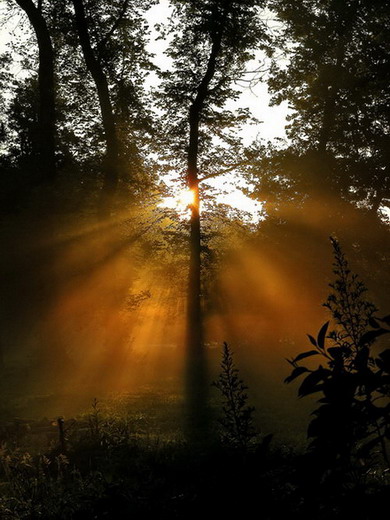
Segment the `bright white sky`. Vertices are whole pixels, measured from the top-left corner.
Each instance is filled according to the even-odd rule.
[[[259,82],[250,89],[237,85],[237,89],[241,91],[239,102],[229,104],[229,108],[242,107],[248,107],[253,116],[262,122],[257,125],[248,125],[243,128],[242,135],[244,142],[248,143],[257,138],[268,140],[286,137],[284,128],[288,109],[286,104],[269,107],[270,97],[265,83]],[[239,181],[232,173],[221,178],[212,179],[207,183],[220,192],[217,196],[217,202],[225,203],[246,211],[251,214],[254,221],[258,220],[261,209],[261,204],[245,196],[238,186],[245,187],[245,182]],[[159,4],[151,7],[147,18],[152,30],[152,38],[149,47],[149,51],[155,54],[155,63],[162,69],[169,68],[169,61],[164,55],[164,46],[162,41],[155,42],[156,33],[153,29],[154,24],[163,22],[169,15],[170,10],[168,0],[160,0]],[[7,43],[10,39],[10,32],[18,29],[19,18],[14,18],[0,27],[0,52],[5,52]],[[6,20],[7,7],[4,0],[0,0],[0,20]],[[175,207],[176,201],[166,201],[169,206]],[[19,73],[20,69],[18,64],[15,68],[15,73]],[[151,83],[155,81],[152,76]]]

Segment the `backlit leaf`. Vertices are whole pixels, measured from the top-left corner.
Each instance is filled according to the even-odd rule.
[[[302,397],[309,394],[314,393],[322,389],[322,385],[319,385],[319,383],[323,382],[327,377],[329,375],[330,371],[323,368],[324,367],[319,367],[317,370],[311,373],[305,378],[300,387],[298,391],[298,396]]]
[[[286,383],[290,383],[292,381],[296,378],[303,373],[308,372],[310,371],[307,368],[303,367],[296,367],[289,376],[285,378],[284,382]]]
[[[322,327],[319,332],[317,340],[318,346],[320,348],[323,350],[325,349],[325,339],[327,330],[329,325],[329,321],[322,326]]]
[[[376,338],[380,336],[390,332],[390,330],[386,330],[386,329],[381,328],[375,330],[369,331],[366,333],[360,338],[359,345],[364,345],[372,343]]]
[[[312,350],[300,354],[292,361],[297,362],[303,359],[314,355],[318,355],[320,353],[316,350]]]

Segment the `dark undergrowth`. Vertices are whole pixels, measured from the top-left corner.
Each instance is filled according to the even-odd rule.
[[[352,471],[318,483],[315,459],[304,452],[296,452],[293,447],[279,446],[266,435],[260,435],[251,427],[247,445],[237,445],[234,429],[223,418],[223,414],[215,401],[213,409],[214,422],[206,437],[191,445],[182,435],[177,419],[183,412],[181,400],[174,396],[149,396],[134,414],[131,408],[135,400],[122,399],[93,403],[88,413],[67,421],[53,420],[3,422],[1,432],[2,443],[1,456],[0,519],[121,519],[129,518],[190,519],[202,516],[226,518],[250,518],[254,511],[259,518],[270,519],[283,517],[319,519],[341,518],[353,511],[355,518],[374,519],[385,505],[390,477],[380,464],[372,464],[364,474]],[[252,416],[252,408],[247,407],[245,394],[241,407],[248,425],[248,416]],[[161,417],[166,417],[166,423],[161,424]]]

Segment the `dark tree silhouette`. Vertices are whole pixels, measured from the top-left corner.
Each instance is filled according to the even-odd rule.
[[[204,407],[207,393],[202,315],[202,238],[200,208],[200,183],[210,176],[214,176],[224,169],[222,164],[232,162],[231,151],[217,145],[213,139],[217,137],[233,149],[237,142],[225,133],[227,129],[245,120],[247,113],[234,114],[223,108],[228,99],[238,97],[232,86],[233,80],[240,77],[255,48],[264,43],[264,29],[258,13],[264,2],[252,0],[239,2],[230,0],[224,2],[199,0],[195,2],[173,2],[174,10],[168,32],[174,36],[167,54],[174,60],[173,73],[163,73],[163,98],[159,103],[165,108],[170,126],[167,136],[171,141],[169,145],[173,153],[177,153],[176,162],[178,158],[186,162],[185,180],[193,195],[193,201],[191,205],[189,248],[190,254],[187,312],[188,402],[195,418]]]
[[[89,32],[88,22],[86,16],[83,0],[72,0],[74,4],[76,25],[86,65],[95,83],[98,95],[100,106],[106,144],[106,154],[104,166],[104,182],[102,194],[102,202],[103,206],[109,206],[113,196],[117,188],[119,176],[119,145],[114,114],[106,75],[101,64],[92,47]]]
[[[246,392],[248,388],[239,376],[239,372],[235,365],[232,352],[227,343],[224,343],[222,357],[220,374],[213,384],[221,393],[223,398],[223,415],[220,419],[222,441],[226,446],[245,451],[249,449],[257,435],[258,435],[254,427],[253,416],[254,408],[248,405],[248,396]]]
[[[216,4],[213,9],[210,20],[212,29],[210,34],[211,44],[210,54],[208,58],[206,71],[196,89],[194,97],[189,108],[189,140],[187,162],[187,178],[188,186],[194,195],[194,200],[190,207],[191,211],[190,226],[190,258],[188,292],[188,313],[187,346],[190,366],[189,381],[191,395],[195,398],[194,407],[202,406],[202,396],[206,390],[206,384],[203,347],[203,329],[201,305],[201,240],[198,162],[199,138],[199,127],[205,102],[208,96],[208,91],[216,70],[217,59],[220,53],[222,40],[226,24],[226,19],[229,8],[229,2],[226,3],[221,13]]]
[[[311,184],[318,189],[334,190],[350,201],[358,201],[377,215],[379,208],[389,204],[390,196],[388,117],[389,93],[388,89],[390,56],[387,41],[390,11],[388,2],[349,0],[345,2],[335,2],[331,0],[302,3],[295,0],[274,0],[269,3],[283,23],[283,31],[275,42],[276,54],[269,81],[275,104],[287,99],[292,110],[287,129],[294,146],[296,155],[308,159],[306,167],[311,178]],[[290,56],[287,67],[280,63],[277,57],[282,41],[282,51]]]
[[[56,175],[56,159],[55,155],[56,123],[55,96],[54,52],[51,38],[47,24],[42,12],[42,1],[38,2],[37,6],[30,0],[15,0],[18,4],[26,13],[32,25],[37,38],[39,53],[39,69],[38,73],[39,93],[39,109],[38,113],[39,131],[39,170],[36,174],[38,182],[52,181]]]

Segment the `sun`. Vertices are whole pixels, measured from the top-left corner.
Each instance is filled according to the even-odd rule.
[[[181,219],[186,219],[190,216],[191,212],[191,207],[195,202],[195,195],[194,191],[187,188],[188,189],[183,189],[177,192],[176,195],[165,197],[160,205],[163,207],[172,209],[176,211]]]
[[[193,205],[195,201],[195,195],[194,191],[189,189],[185,189],[180,191],[176,199],[177,208],[181,210],[186,210],[188,207]]]

